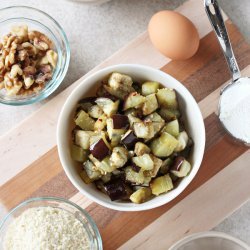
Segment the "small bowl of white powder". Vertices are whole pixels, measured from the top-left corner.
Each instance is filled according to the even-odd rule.
[[[99,250],[103,250],[101,237],[97,227],[93,220],[87,212],[75,204],[64,199],[52,197],[43,197],[39,198],[32,198],[22,203],[15,208],[4,218],[0,224],[0,249],[7,250],[22,250],[26,249],[39,250],[43,249],[56,250],[90,250],[94,249]]]

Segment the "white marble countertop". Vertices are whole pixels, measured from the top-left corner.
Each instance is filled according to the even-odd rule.
[[[125,45],[139,34],[146,29],[150,17],[157,11],[163,9],[174,9],[186,0],[114,0],[101,5],[90,5],[60,0],[45,0],[41,1],[31,0],[26,0],[25,5],[32,6],[45,11],[56,19],[63,27],[69,39],[71,50],[71,61],[68,73],[64,81],[54,95],[58,93],[68,86],[121,47]],[[236,236],[250,244],[250,201],[249,201],[224,221],[215,228],[215,230],[226,232]],[[250,4],[249,0],[220,0],[223,8],[229,16],[240,28],[244,35],[250,38],[250,20],[248,16],[250,12]],[[40,103],[22,107],[15,107],[0,105],[1,110],[0,115],[0,135],[6,132],[41,106],[47,100]],[[0,8],[12,5],[24,5],[24,0],[2,0],[0,3]]]

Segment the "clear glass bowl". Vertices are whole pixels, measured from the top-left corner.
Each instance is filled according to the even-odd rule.
[[[103,249],[101,237],[98,228],[93,220],[87,212],[77,205],[67,200],[61,198],[51,197],[40,197],[38,198],[32,198],[20,204],[9,212],[5,218],[0,222],[0,249],[3,249],[3,244],[5,235],[8,227],[13,221],[17,217],[21,214],[26,210],[30,208],[39,207],[48,207],[48,206],[62,209],[74,215],[83,225],[88,234],[91,247],[90,250],[101,250]]]
[[[199,249],[206,250],[217,250],[215,249],[222,250],[249,250],[250,248],[246,243],[236,238],[224,233],[220,232],[213,231],[209,231],[207,232],[203,232],[190,235],[182,239],[169,248],[169,250],[201,250]]]
[[[70,58],[70,52],[69,43],[65,33],[60,25],[50,16],[44,12],[37,9],[31,7],[21,6],[15,6],[11,7],[0,9],[0,39],[4,35],[10,32],[11,27],[18,25],[26,24],[30,30],[37,30],[43,33],[49,37],[53,42],[56,50],[58,54],[58,60],[56,68],[54,69],[53,76],[51,80],[47,82],[45,88],[38,93],[26,96],[7,96],[4,90],[0,90],[0,103],[11,105],[25,105],[40,101],[44,99],[54,92],[60,84],[64,78],[68,69]]]

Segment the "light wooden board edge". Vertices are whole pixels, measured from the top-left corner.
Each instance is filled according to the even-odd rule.
[[[209,230],[217,225],[240,206],[250,199],[250,183],[245,178],[250,175],[250,169],[246,165],[250,158],[250,150],[248,150],[216,175],[181,201],[171,209],[141,231],[118,249],[155,249],[156,245],[158,250],[163,249],[167,249],[175,242],[184,237],[193,233]]]
[[[94,72],[109,65],[120,63],[136,63],[145,64],[156,68],[160,68],[168,63],[170,60],[162,56],[154,49],[149,40],[147,32],[145,32],[128,45],[119,51],[74,83],[69,87],[46,104],[36,112],[25,120],[19,125],[8,133],[0,138],[0,161],[1,173],[5,173],[0,175],[0,185],[2,185],[12,178],[26,167],[48,151],[56,145],[56,128],[58,116],[62,106],[70,92],[89,75]],[[190,0],[175,10],[185,15],[192,20],[198,29],[201,38],[208,34],[212,29],[205,14],[202,1]],[[34,129],[33,124],[37,124]],[[12,159],[18,159],[17,161]]]

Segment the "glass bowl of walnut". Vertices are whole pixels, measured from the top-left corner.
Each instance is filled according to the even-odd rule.
[[[60,25],[51,17],[45,13],[34,8],[22,6],[7,7],[9,8],[0,9],[0,103],[11,105],[24,105],[43,100],[55,91],[65,77],[69,65],[70,55],[69,44],[65,33]]]

